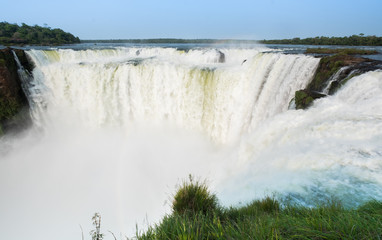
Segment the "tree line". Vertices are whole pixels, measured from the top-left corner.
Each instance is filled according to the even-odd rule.
[[[360,46],[382,46],[382,37],[372,36],[364,36],[364,34],[357,35],[353,35],[348,37],[323,37],[325,36],[318,37],[301,39],[299,38],[288,39],[272,40],[248,40],[226,39],[181,39],[169,38],[147,39],[121,39],[99,40],[83,40],[80,42],[89,43],[122,43],[145,44],[164,44],[168,43],[181,44],[218,44],[216,43],[225,44],[254,44],[258,43],[267,44],[280,44],[303,45],[337,45]]]
[[[323,37],[325,36],[318,37],[301,39],[299,38],[288,39],[272,40],[263,40],[259,42],[267,44],[282,44],[305,45],[337,45],[360,46],[382,46],[382,37],[378,37],[374,35],[372,36],[366,36],[362,34],[343,37]]]
[[[80,39],[77,37],[58,28],[53,29],[49,27],[43,27],[36,25],[32,26],[22,23],[20,27],[18,24],[11,24],[7,22],[0,22],[0,45],[21,45],[25,44],[38,45],[56,45],[67,44],[80,43]]]
[[[122,43],[145,44],[231,44],[229,43],[236,44],[254,44],[258,42],[255,40],[248,40],[226,39],[188,39],[166,38],[156,38],[154,39],[120,39],[98,40],[81,40],[81,42],[86,43]]]

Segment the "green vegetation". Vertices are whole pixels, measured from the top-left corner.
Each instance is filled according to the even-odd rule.
[[[41,27],[37,25],[33,26],[26,25],[24,23],[20,26],[16,24],[12,24],[5,22],[0,22],[0,44],[5,45],[21,45],[25,44],[38,45],[53,45],[68,44],[79,43],[80,41],[78,37],[75,37],[71,34],[64,31],[60,29],[52,29],[49,27]]]
[[[22,128],[28,125],[29,121],[28,103],[26,97],[21,88],[21,85],[17,70],[17,65],[14,59],[12,49],[7,48],[0,50],[0,121],[0,126],[2,130],[0,132],[0,136],[4,133],[6,133],[11,130],[17,130]],[[25,54],[22,50],[18,50],[14,49],[13,51],[19,56],[21,62],[27,61]]]
[[[199,44],[227,44],[231,43],[236,44],[255,44],[259,42],[255,40],[248,40],[226,39],[187,39],[165,38],[159,38],[157,39],[121,39],[99,40],[81,40],[82,43],[122,43],[145,44]]]
[[[282,44],[305,45],[337,45],[360,46],[382,46],[382,37],[372,36],[365,36],[362,34],[358,35],[354,35],[347,37],[326,37],[322,36],[320,37],[300,39],[300,38],[287,39],[275,40],[250,40],[228,39],[182,39],[170,38],[148,39],[121,39],[99,40],[81,40],[82,43],[122,43],[145,44],[231,44],[255,44],[259,43],[268,44]]]
[[[345,66],[349,66],[364,62],[371,61],[364,58],[356,57],[346,54],[346,52],[341,52],[341,53],[321,58],[320,62],[313,79],[308,86],[306,90],[313,91],[322,91],[325,86],[328,79],[333,75],[341,68]]]
[[[349,48],[330,49],[328,48],[309,48],[304,52],[307,54],[337,54],[342,53],[340,54],[355,55],[369,55],[378,54],[378,51],[374,50],[368,50]]]
[[[2,125],[6,122],[20,122],[22,117],[19,113],[22,109],[22,106],[20,102],[13,98],[9,98],[2,96],[0,96],[0,136],[2,136],[6,130],[4,125]]]
[[[372,36],[365,36],[362,33],[358,35],[354,35],[347,37],[326,37],[322,36],[320,37],[300,39],[300,38],[287,39],[275,40],[263,40],[259,43],[270,44],[283,44],[306,45],[337,45],[360,46],[382,46],[382,37]]]
[[[327,83],[331,76],[337,73],[342,67],[347,66],[354,65],[358,63],[367,61],[367,59],[352,56],[345,50],[341,51],[338,51],[338,54],[326,56],[321,59],[312,81],[309,84],[306,89],[299,90],[295,92],[295,99],[296,109],[305,109],[312,105],[313,101],[318,98],[325,97],[326,95],[321,93],[327,85]],[[344,80],[339,78],[340,82],[332,82],[329,90],[329,94],[333,94],[336,90],[352,77],[356,76],[356,74],[353,74]],[[354,51],[348,51],[352,53]]]
[[[20,103],[19,103],[15,100],[10,98],[8,99],[4,98],[0,98],[0,120],[8,120],[13,118],[20,110]]]
[[[191,175],[189,177],[190,183],[184,182],[175,195],[174,200],[172,206],[173,211],[177,214],[192,213],[196,213],[200,212],[203,214],[210,214],[217,210],[218,204],[216,196],[210,193],[205,183],[201,183],[198,181],[194,182]]]
[[[104,234],[102,234],[100,230],[101,230],[101,217],[99,213],[95,213],[95,214],[92,218],[93,224],[95,228],[95,229],[90,232],[90,234],[92,238],[92,240],[102,240],[104,236]]]
[[[299,90],[295,92],[295,97],[296,109],[304,109],[308,107],[313,103],[314,99],[312,96],[310,96],[309,92],[308,92],[304,90]]]
[[[3,98],[0,97],[0,137],[5,134],[3,132],[7,130],[3,128],[6,126],[3,126],[4,122],[11,121],[17,122],[19,119],[18,114],[20,111],[21,107],[19,103],[16,100]]]
[[[12,84],[8,83],[5,79],[12,78],[17,76],[17,68],[11,55],[4,52],[5,51],[0,51],[0,82],[1,86],[0,91],[0,137],[4,132],[5,130],[3,125],[6,121],[13,120],[19,111],[20,111],[21,103],[17,98],[13,96],[13,92],[9,92],[5,90],[7,89],[12,88]]]
[[[195,211],[195,207],[190,211],[179,212],[174,209],[173,213],[164,217],[160,223],[151,227],[144,233],[137,233],[136,239],[259,239],[382,239],[382,203],[375,201],[368,202],[357,209],[346,209],[338,201],[330,201],[313,208],[288,204],[283,204],[272,198],[268,197],[262,200],[257,200],[243,207],[239,207],[221,208],[222,207],[210,208],[214,211]],[[195,184],[191,182],[192,187],[183,186],[178,190],[183,191],[190,190],[189,196],[193,195]],[[197,184],[199,189],[206,189],[205,185]],[[186,194],[179,192],[174,196]],[[188,198],[189,201],[194,201],[194,198]],[[192,203],[183,205],[189,206],[193,206]],[[210,198],[214,195],[207,194]]]
[[[321,59],[317,70],[313,79],[309,85],[308,84],[308,88],[309,90],[318,91],[322,91],[323,86],[326,81],[342,67],[347,65],[344,60],[348,55],[340,54],[339,54],[331,56],[325,57]]]

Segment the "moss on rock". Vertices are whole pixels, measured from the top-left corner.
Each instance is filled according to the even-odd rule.
[[[321,58],[319,65],[312,80],[306,88],[295,92],[295,99],[296,109],[304,109],[311,106],[314,99],[323,97],[324,96],[323,92],[326,87],[329,87],[329,95],[333,94],[351,78],[360,74],[378,69],[382,69],[382,62],[365,58],[351,56],[343,52],[341,53]],[[335,80],[331,79],[331,77],[338,73]],[[338,72],[342,67],[348,67],[339,72]],[[331,82],[329,82],[330,78]]]
[[[317,92],[315,92],[307,90],[299,90],[295,92],[295,99],[296,109],[305,109],[310,106],[311,106],[314,100],[320,98],[324,97],[327,95]]]
[[[348,66],[365,61],[364,58],[355,57],[342,53],[331,56],[328,56],[321,58],[319,65],[317,69],[314,77],[310,84],[308,85],[307,89],[311,91],[322,91],[326,86],[327,82],[331,76],[335,74],[339,69],[345,66]]]

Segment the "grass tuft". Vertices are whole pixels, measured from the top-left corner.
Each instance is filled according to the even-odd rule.
[[[189,182],[184,182],[177,191],[174,197],[172,204],[172,209],[175,214],[194,213],[210,214],[217,210],[218,206],[218,201],[216,196],[209,191],[207,186],[205,182],[194,181],[194,180],[190,174],[189,178]]]

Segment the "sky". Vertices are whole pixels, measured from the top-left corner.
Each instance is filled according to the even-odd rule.
[[[302,38],[320,36],[349,36],[355,34],[375,35],[382,36],[382,0],[102,0],[67,0],[63,1],[45,0],[0,0],[0,21],[19,24],[24,23],[31,25],[47,25],[53,28],[60,28],[82,39],[133,39],[156,38],[182,38],[191,39],[202,38],[225,39],[251,39],[258,40],[267,39]]]

